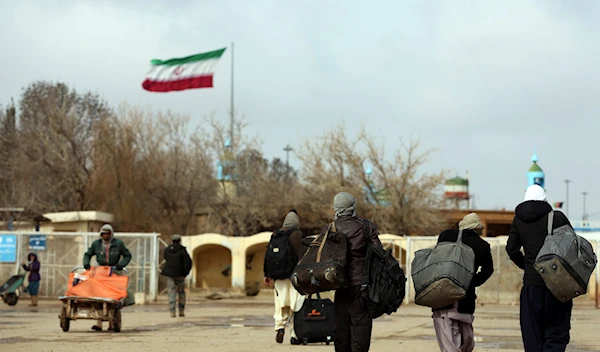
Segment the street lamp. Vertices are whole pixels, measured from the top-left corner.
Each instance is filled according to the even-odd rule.
[[[567,219],[569,216],[569,206],[570,202],[569,201],[569,183],[573,182],[571,181],[573,180],[565,179],[564,181],[566,184],[566,211]]]
[[[586,221],[586,197],[588,193],[589,192],[584,191],[583,193],[582,191],[583,199],[583,215],[582,220],[585,221]]]

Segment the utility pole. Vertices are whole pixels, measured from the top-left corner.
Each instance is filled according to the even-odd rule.
[[[567,219],[569,216],[569,204],[570,206],[569,197],[569,183],[573,182],[571,181],[573,180],[565,179],[564,181],[566,184],[566,211]]]
[[[585,221],[586,221],[586,197],[588,193],[589,192],[584,191],[583,193],[582,191],[583,199],[583,215],[582,220]]]
[[[293,149],[289,144],[284,148],[283,149],[286,153],[286,170],[289,174],[289,153],[294,150]]]

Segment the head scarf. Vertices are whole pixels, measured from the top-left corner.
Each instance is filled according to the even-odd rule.
[[[283,223],[282,228],[293,227],[299,228],[300,227],[300,223],[299,218],[295,211],[291,211],[289,212],[288,212],[285,218]]]
[[[339,192],[334,198],[333,207],[335,211],[335,219],[342,216],[356,216],[356,198],[349,193],[345,192]]]
[[[479,234],[481,234],[483,230],[484,226],[483,226],[479,217],[476,213],[470,213],[465,216],[459,223],[459,230],[464,230],[468,229],[476,231]]]
[[[539,185],[535,184],[528,187],[525,193],[524,200],[527,201],[542,201],[546,202],[548,201],[547,196],[545,190]]]

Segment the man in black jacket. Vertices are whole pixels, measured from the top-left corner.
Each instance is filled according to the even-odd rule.
[[[447,230],[441,233],[437,242],[457,242],[458,234],[462,229],[462,243],[472,248],[475,255],[475,274],[468,289],[465,297],[452,306],[446,307],[433,311],[434,324],[439,345],[442,351],[454,351],[469,352],[474,349],[474,335],[472,323],[474,319],[473,315],[476,307],[476,288],[482,285],[490,278],[494,271],[493,260],[489,243],[483,240],[480,236],[484,227],[476,213],[469,213],[459,223],[459,230]]]
[[[356,198],[349,193],[341,192],[335,196],[333,205],[335,212],[334,219],[337,232],[344,233],[347,237],[347,259],[346,270],[349,283],[348,287],[336,290],[334,302],[335,308],[335,339],[334,343],[336,352],[365,352],[369,350],[370,346],[373,320],[361,301],[362,289],[366,276],[365,263],[368,241],[375,245],[381,246],[376,226],[370,221],[356,216]],[[369,230],[370,239],[367,239],[363,231],[364,226]]]
[[[179,309],[179,317],[185,317],[184,313],[186,297],[185,290],[185,278],[190,272],[192,265],[192,261],[185,247],[181,245],[181,236],[176,234],[172,236],[172,244],[166,248],[165,247],[164,254],[165,264],[162,270],[161,274],[167,276],[169,307],[171,317],[176,317],[176,312],[177,294],[179,299],[178,305]]]
[[[534,263],[547,235],[548,214],[553,209],[548,202],[544,189],[538,185],[531,185],[526,191],[524,201],[515,208],[516,215],[513,220],[506,249],[511,260],[520,268],[524,270],[523,286],[520,299],[520,320],[523,343],[526,352],[564,351],[570,340],[570,318],[573,304],[572,300],[562,303],[548,290],[542,278],[533,267]],[[553,229],[566,225],[571,225],[569,221],[561,211],[554,211]],[[525,254],[521,253],[521,247]]]

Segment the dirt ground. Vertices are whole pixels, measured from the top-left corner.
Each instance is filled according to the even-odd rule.
[[[288,330],[283,345],[274,342],[272,297],[262,293],[258,297],[238,299],[214,300],[194,300],[187,305],[185,318],[170,318],[164,298],[158,303],[147,305],[126,307],[123,311],[123,331],[119,333],[91,331],[92,320],[80,320],[71,322],[71,329],[66,334],[60,330],[58,317],[61,303],[57,300],[43,300],[38,308],[29,308],[26,298],[13,307],[2,304],[0,308],[0,350],[15,352],[44,352],[125,351],[129,352],[164,351],[296,351],[300,350],[333,351],[334,347],[320,344],[305,346],[290,346]],[[374,325],[371,351],[439,351],[435,337],[430,311],[422,306],[405,305],[395,314],[377,319]],[[517,306],[486,306],[477,308],[475,321],[476,351],[523,351],[519,327]],[[572,322],[570,352],[587,351],[600,351],[600,310],[579,307],[574,310]]]

